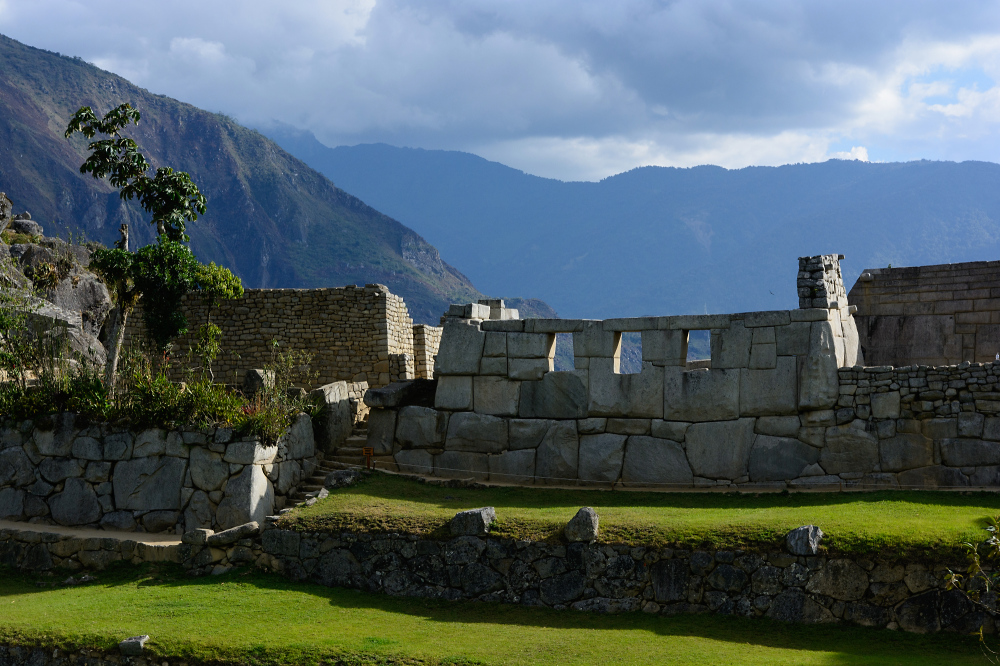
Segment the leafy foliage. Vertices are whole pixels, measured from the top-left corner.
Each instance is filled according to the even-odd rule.
[[[987,519],[986,531],[991,535],[980,543],[967,542],[963,544],[967,552],[968,564],[964,574],[954,572],[950,569],[947,570],[946,587],[950,590],[959,590],[981,611],[994,617],[999,615],[996,604],[996,593],[994,589],[1000,585],[1000,570],[994,567],[1000,563],[1000,515]],[[991,663],[1000,664],[1000,653],[993,650],[986,644],[982,624],[977,632],[985,655]]]

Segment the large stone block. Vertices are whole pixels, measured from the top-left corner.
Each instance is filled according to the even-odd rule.
[[[800,419],[798,415],[793,416],[765,416],[757,419],[755,428],[755,432],[759,434],[786,437],[797,437],[800,427]]]
[[[244,465],[251,464],[272,464],[278,452],[278,445],[267,446],[255,440],[230,442],[227,446],[224,457],[225,462]],[[191,452],[192,457],[200,447],[194,447]],[[192,475],[195,472],[192,467]]]
[[[892,437],[880,440],[878,444],[880,455],[882,472],[894,472],[934,465],[934,444],[932,440],[918,433],[900,433]]]
[[[752,337],[752,332],[744,326],[744,322],[737,320],[732,320],[728,329],[713,331],[711,338],[711,356],[713,369],[722,369],[745,368],[749,366]]]
[[[132,454],[134,458],[156,456],[164,455],[166,451],[166,432],[158,428],[151,428],[140,433],[136,436]]]
[[[411,448],[441,448],[445,440],[448,424],[448,414],[430,408],[417,406],[408,406],[400,409],[398,413],[395,437],[403,446]],[[392,452],[391,442],[387,448],[383,447],[379,455],[385,455]],[[371,437],[368,443],[371,447]]]
[[[509,437],[509,450],[534,449],[538,447],[548,431],[556,422],[551,420],[537,419],[510,419],[508,423]]]
[[[848,310],[841,308],[844,355],[843,365],[848,367],[859,366],[864,366],[865,362],[862,349],[860,343],[860,338],[856,322],[853,316],[849,314]]]
[[[534,449],[521,449],[523,450],[507,451],[497,455],[488,456],[489,478],[491,482],[504,483],[529,483],[533,480],[534,474],[536,453]]]
[[[521,333],[513,332],[507,334],[507,356],[512,359],[517,358],[528,358],[545,359],[554,356],[556,339],[554,333]]]
[[[514,381],[501,377],[476,376],[474,380],[474,399],[475,411],[481,414],[516,416],[518,412],[521,386],[520,382]]]
[[[995,417],[989,416],[985,418],[983,430],[982,438],[992,441],[1000,441],[1000,417]]]
[[[897,390],[884,393],[875,393],[871,395],[871,403],[872,417],[880,419],[895,419],[900,417],[900,394]]]
[[[587,418],[588,396],[587,382],[588,378],[588,371],[547,372],[541,381],[526,381],[521,384],[518,415],[523,418],[564,419]]]
[[[39,466],[39,472],[44,479],[50,483],[56,484],[70,477],[79,477],[83,475],[83,468],[77,460],[69,458],[45,458]]]
[[[613,483],[618,480],[621,473],[627,436],[607,433],[587,435],[580,436],[579,453],[579,478],[584,481]]]
[[[77,437],[73,442],[71,456],[78,459],[99,461],[103,459],[103,448],[100,441],[91,437]],[[2,478],[2,472],[0,472],[0,478]]]
[[[11,485],[20,487],[29,485],[35,481],[36,476],[35,467],[22,448],[18,447],[0,451],[0,485]]]
[[[69,526],[90,524],[98,521],[102,514],[101,508],[96,495],[91,485],[81,478],[71,478],[66,481],[63,491],[49,498],[48,502],[52,517],[59,524]]]
[[[537,450],[536,457],[535,477],[537,482],[552,484],[562,484],[569,483],[578,478],[579,444],[575,421],[555,423],[547,432]]]
[[[593,416],[621,416],[645,418],[663,418],[664,368],[643,362],[640,374],[619,374],[614,372],[612,359],[591,359],[589,373],[589,392],[588,413]]]
[[[775,327],[775,333],[776,351],[778,355],[805,355],[809,353],[811,326],[810,322],[793,322],[788,325]]]
[[[67,412],[60,413],[36,419],[35,423],[36,427],[33,434],[34,443],[39,453],[44,456],[55,456],[66,457],[71,454],[72,445],[76,435],[75,426],[75,415]]]
[[[774,369],[741,369],[740,374],[740,385],[739,394],[741,415],[758,416],[791,415],[797,413],[796,369],[796,359],[790,356],[778,357]]]
[[[133,442],[133,438],[131,434],[126,432],[108,434],[104,438],[104,445],[103,450],[104,460],[109,461],[127,460],[132,457]]]
[[[749,457],[754,439],[754,418],[742,418],[737,420],[693,424],[686,433],[686,449],[693,475],[708,478],[734,480],[748,474]]]
[[[657,420],[651,421],[651,435],[658,438],[667,439],[679,442],[684,442],[686,432],[691,424],[687,422],[681,422]]]
[[[825,444],[819,462],[828,474],[853,473],[869,473],[879,462],[878,441],[875,435],[866,430],[865,421],[855,420],[848,424],[826,428]]]
[[[418,449],[403,450],[396,453],[394,457],[401,473],[423,475],[428,475],[433,473],[434,461],[434,456],[426,450]]]
[[[439,378],[435,394],[434,405],[436,409],[445,409],[457,411],[467,411],[473,409],[473,376],[444,376]]]
[[[485,481],[489,475],[488,455],[462,451],[446,451],[434,457],[434,475],[446,478],[471,478]]]
[[[220,489],[229,476],[229,464],[223,461],[221,455],[201,447],[195,447],[191,450],[190,459],[190,468],[191,480],[194,486],[206,492],[210,492]]]
[[[265,517],[273,512],[274,504],[274,489],[259,465],[249,465],[243,468],[242,472],[227,483],[224,497],[218,507],[216,518],[220,530],[229,529],[253,521],[263,525]]]
[[[751,481],[782,481],[798,478],[806,467],[817,462],[820,456],[820,450],[792,438],[763,435],[758,435],[751,451],[749,462],[749,475]]]
[[[811,328],[809,353],[802,361],[799,371],[799,407],[808,410],[822,410],[834,407],[839,397],[839,377],[833,326],[827,321],[812,323]]]
[[[664,395],[663,418],[667,420],[700,422],[705,421],[722,421],[735,419],[739,416],[740,402],[739,388],[740,384],[740,370],[714,368],[689,371],[678,368],[664,368]]]
[[[352,433],[354,423],[350,405],[349,392],[346,381],[337,381],[322,386],[310,392],[310,396],[319,406],[319,412],[314,419],[314,434],[317,448],[326,453],[331,454],[337,448],[341,446]]]
[[[278,440],[278,446],[286,446],[285,458],[298,460],[315,456],[315,441],[311,417],[304,413],[299,413],[294,419],[288,431]]]
[[[397,424],[397,412],[393,410],[372,408],[369,413],[367,439],[367,445],[377,451],[392,451]]]
[[[120,462],[114,468],[112,481],[116,508],[140,511],[167,510],[177,510],[181,508],[180,495],[181,487],[187,467],[187,460],[172,457],[144,458]]]
[[[686,366],[688,350],[688,332],[684,330],[643,330],[641,334],[642,361],[659,365]]]
[[[897,476],[899,487],[903,489],[912,489],[957,488],[969,486],[969,480],[960,470],[939,465],[935,465],[899,472]]]
[[[0,489],[0,520],[21,520],[23,516],[24,512],[25,490],[9,488]]]
[[[553,359],[548,358],[510,358],[507,362],[507,376],[513,380],[524,380],[533,381],[542,379],[544,375],[554,369]]]
[[[507,333],[503,332],[486,332],[483,357],[507,357]]]
[[[436,373],[443,375],[475,375],[479,372],[485,341],[485,333],[480,330],[478,323],[452,319],[447,319],[444,325],[435,366]]]
[[[584,321],[581,331],[573,333],[574,357],[587,357],[618,358],[620,353],[621,332],[605,331],[602,321]]]
[[[941,458],[944,465],[958,467],[984,465],[995,465],[1000,464],[1000,443],[974,439],[944,439],[940,441]]]
[[[671,440],[647,436],[630,436],[626,444],[624,459],[621,475],[622,482],[628,485],[648,485],[662,487],[673,485],[690,485],[693,481],[692,471],[681,445]]]
[[[829,559],[821,569],[811,576],[806,585],[806,591],[840,600],[849,601],[860,600],[868,589],[869,582],[867,573],[854,561],[847,559]]]
[[[508,439],[508,429],[506,420],[493,416],[471,412],[460,412],[452,415],[448,427],[445,448],[451,451],[463,451],[481,453],[498,453],[507,449]]]

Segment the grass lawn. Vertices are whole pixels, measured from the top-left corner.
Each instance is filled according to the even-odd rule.
[[[445,534],[444,525],[457,511],[489,505],[496,508],[498,520],[493,532],[500,536],[537,539],[555,538],[580,506],[593,506],[600,516],[601,541],[632,543],[638,545],[765,549],[778,547],[788,530],[806,524],[818,524],[826,534],[824,543],[832,552],[903,554],[940,557],[958,553],[961,542],[985,539],[985,517],[1000,514],[1000,494],[979,492],[889,491],[866,493],[674,493],[498,487],[484,488],[447,488],[397,476],[374,474],[353,486],[331,492],[328,498],[286,514],[281,523],[318,531],[363,530]]]
[[[146,648],[156,656],[194,661],[224,660],[248,664],[311,664],[322,660],[350,664],[387,663],[582,664],[901,665],[985,664],[977,638],[951,635],[920,636],[858,627],[787,625],[770,621],[711,616],[659,617],[639,613],[608,615],[475,603],[403,599],[290,582],[274,575],[237,571],[218,577],[188,579],[178,567],[121,567],[98,574],[99,582],[79,587],[38,588],[34,578],[0,570],[0,641],[68,648],[72,646],[111,649],[123,638],[147,632],[152,637]]]

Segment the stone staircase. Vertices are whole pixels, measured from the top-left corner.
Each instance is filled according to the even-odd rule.
[[[338,469],[343,469],[339,466],[333,466],[325,459],[320,461],[312,476],[302,480],[297,489],[289,495],[290,504],[286,506],[292,506],[307,499],[310,493],[316,493],[324,487],[324,482],[328,474]]]

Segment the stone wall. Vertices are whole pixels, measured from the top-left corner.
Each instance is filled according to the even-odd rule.
[[[73,414],[63,413],[18,423],[8,422],[0,427],[0,520],[28,520],[32,522],[154,532],[181,532],[199,527],[226,528],[270,515],[296,487],[302,478],[310,476],[316,465],[312,425],[308,415],[300,415],[287,434],[274,445],[266,446],[255,440],[235,438],[229,428],[130,431],[105,424],[93,424]]]
[[[413,342],[415,362],[415,378],[431,379],[434,375],[434,364],[441,340],[442,328],[421,324],[413,326]]]
[[[866,269],[851,290],[848,298],[859,308],[856,315],[861,343],[867,363],[878,366],[939,365],[993,361],[1000,352],[1000,262],[993,261],[900,268]]]
[[[305,350],[312,354],[311,371],[318,372],[317,386],[336,381],[365,382],[374,387],[415,377],[413,326],[403,299],[393,294],[384,285],[373,284],[362,287],[352,286],[324,289],[248,289],[243,298],[224,301],[211,310],[211,321],[222,329],[221,352],[212,368],[218,381],[241,384],[245,370],[262,367],[272,361],[272,340],[278,340],[280,350]],[[198,327],[208,321],[209,309],[198,297],[189,296],[182,307],[189,324],[189,333],[177,340],[174,354],[176,379],[182,379],[191,347],[196,342]],[[141,312],[136,312],[129,322],[126,341],[141,338],[144,327]]]

